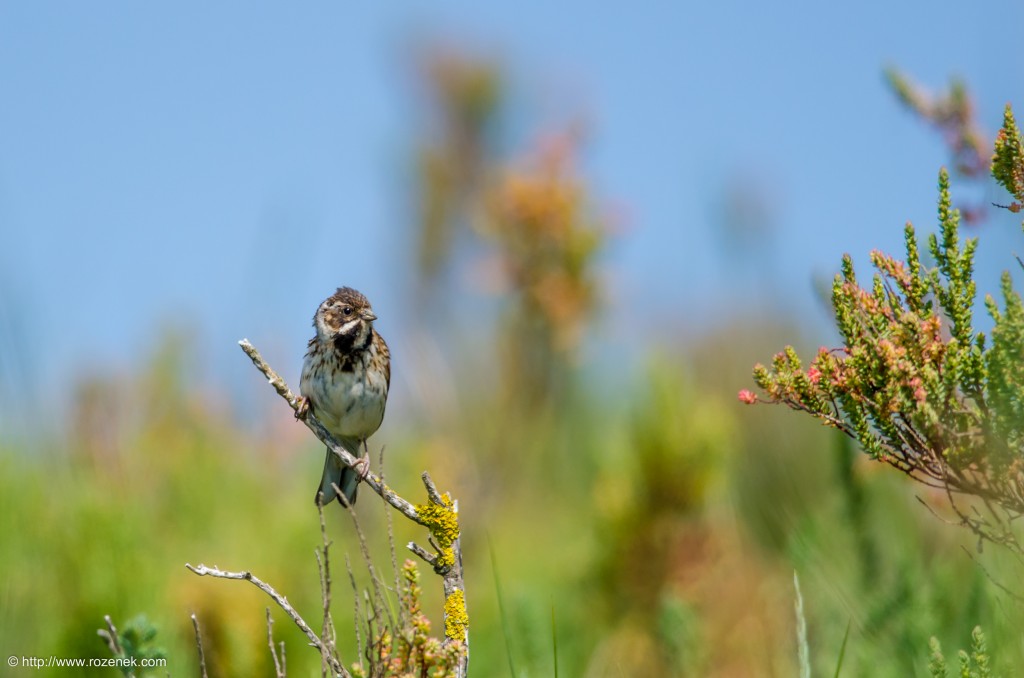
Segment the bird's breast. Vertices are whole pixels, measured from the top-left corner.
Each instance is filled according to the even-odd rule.
[[[349,355],[344,362],[335,358],[333,352],[315,354],[311,351],[306,357],[300,384],[300,392],[311,400],[315,416],[335,435],[365,439],[379,428],[383,418],[387,395],[387,384],[384,375],[369,368],[372,355],[370,351],[355,356]]]

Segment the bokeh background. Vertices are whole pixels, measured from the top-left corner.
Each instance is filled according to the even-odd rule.
[[[852,446],[790,412],[738,404],[752,365],[790,342],[804,348],[837,343],[820,290],[847,251],[861,264],[872,247],[898,253],[905,220],[927,231],[934,222],[936,172],[951,159],[941,135],[901,106],[882,74],[894,66],[935,91],[957,76],[970,86],[980,129],[991,137],[1024,77],[1017,41],[999,35],[1024,20],[1019,4],[861,3],[858,7],[751,3],[656,4],[407,2],[377,5],[0,3],[0,654],[102,656],[102,615],[122,623],[142,613],[155,625],[173,676],[197,674],[189,613],[204,624],[208,661],[217,675],[264,675],[272,672],[259,591],[188,574],[185,561],[254,570],[317,619],[315,488],[323,453],[235,346],[247,336],[294,387],[316,305],[340,284],[368,294],[395,356],[387,421],[374,439],[392,486],[415,497],[424,468],[461,501],[475,675],[566,675],[792,675],[797,665],[792,575],[801,575],[813,666],[831,673],[850,625],[843,675],[925,675],[930,635],[957,649],[981,623],[1003,668],[1022,664],[1021,610],[960,547],[976,545],[929,514],[916,499],[934,500],[891,470],[870,466]],[[977,220],[979,289],[992,290],[1021,238],[1014,216],[990,210]],[[320,660],[282,617],[274,630],[287,644],[290,676],[317,674]],[[963,179],[953,193],[972,205],[1005,201],[989,182]],[[346,517],[334,511],[328,523],[338,550],[355,549]],[[367,495],[359,509],[384,550],[382,509]],[[987,550],[981,557],[997,582],[1020,574]],[[350,629],[348,591],[334,600],[340,636]],[[440,621],[438,593],[426,582],[428,611]],[[423,536],[399,523],[398,543]]]

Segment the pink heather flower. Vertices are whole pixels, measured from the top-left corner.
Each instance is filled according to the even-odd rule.
[[[923,385],[922,379],[916,376],[910,380],[908,384],[910,388],[914,389],[913,396],[918,403],[924,403],[927,399],[927,392]]]
[[[821,373],[819,369],[812,366],[808,371],[807,376],[809,381],[813,384],[817,384],[821,377]]]
[[[738,399],[742,402],[746,404],[753,404],[757,402],[757,396],[752,391],[745,389],[739,391],[738,395]]]

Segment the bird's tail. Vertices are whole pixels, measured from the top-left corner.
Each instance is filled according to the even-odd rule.
[[[355,504],[359,479],[356,471],[346,466],[336,454],[327,448],[322,478],[314,501],[327,505],[339,496],[334,486],[340,488],[350,506]],[[350,446],[346,440],[342,445],[355,456],[358,456],[358,443]]]

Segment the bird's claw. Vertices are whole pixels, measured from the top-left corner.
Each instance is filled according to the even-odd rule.
[[[368,453],[362,456],[357,458],[351,468],[355,471],[359,478],[360,482],[365,481],[369,474],[370,470],[370,458]]]
[[[298,396],[296,403],[295,413],[294,415],[296,420],[305,420],[311,408],[309,398],[304,396]]]

